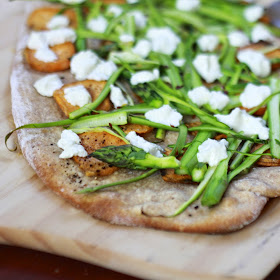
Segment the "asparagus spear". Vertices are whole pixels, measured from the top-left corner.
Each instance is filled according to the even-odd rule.
[[[160,158],[154,156],[146,152],[142,149],[131,145],[124,145],[122,146],[110,146],[99,149],[89,155],[103,161],[118,167],[124,167],[132,169],[144,170],[150,168],[156,169],[177,168],[180,166],[180,162],[173,156],[164,157]]]

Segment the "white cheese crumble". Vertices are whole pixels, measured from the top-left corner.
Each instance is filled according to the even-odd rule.
[[[88,79],[90,79],[98,81],[103,81],[108,80],[111,76],[117,69],[117,67],[114,62],[110,61],[101,61],[100,64],[99,62],[90,74],[89,72]]]
[[[262,6],[258,5],[252,5],[248,7],[244,10],[244,16],[247,21],[251,22],[255,22],[263,16],[264,12],[264,8]]]
[[[218,79],[222,77],[222,73],[221,73],[219,61],[217,56],[212,54],[198,54],[195,59],[194,58],[193,64],[195,68],[200,75],[207,83],[211,83]]]
[[[60,2],[67,4],[79,4],[85,1],[86,0],[60,0]]]
[[[260,77],[266,77],[270,74],[271,70],[271,64],[269,59],[268,59],[261,53],[251,49],[245,49],[247,50],[242,50],[238,52],[237,57],[239,61],[244,63],[247,64],[251,71],[256,75]]]
[[[82,107],[92,101],[91,96],[87,90],[83,85],[77,85],[79,86],[74,86],[65,88],[64,91],[64,96],[65,98],[71,105],[76,106]]]
[[[210,34],[205,34],[207,35],[203,35],[198,38],[197,42],[200,49],[205,52],[210,52],[214,51],[217,47],[219,43],[219,39],[216,35]]]
[[[153,109],[145,113],[145,118],[153,122],[154,122],[169,126],[178,127],[180,124],[180,122],[183,118],[183,116],[178,112],[174,109],[172,108],[168,105],[163,105],[163,106],[157,109]]]
[[[201,87],[197,87],[192,90],[189,91],[188,94],[189,97],[192,101],[194,103],[198,106],[200,107],[208,103],[209,103],[210,97],[210,91],[204,86],[199,86]]]
[[[135,39],[134,36],[133,36],[129,34],[121,34],[119,38],[121,42],[126,43],[134,42]]]
[[[132,52],[136,54],[137,54],[143,58],[146,58],[149,54],[150,53],[152,48],[151,44],[148,40],[144,39],[140,39],[132,49]]]
[[[74,42],[76,39],[76,34],[74,30],[70,28],[59,28],[61,29],[57,29],[45,31],[32,31],[28,39],[27,46],[28,48],[33,49],[39,49],[48,46],[52,46],[65,43],[66,42]]]
[[[275,38],[272,34],[265,26],[261,24],[257,24],[253,29],[251,34],[252,42],[256,43],[260,41],[268,42],[272,42],[276,39]]]
[[[130,81],[131,84],[134,85],[146,83],[159,79],[159,70],[157,69],[152,70],[154,71],[140,71],[133,74],[132,75]]]
[[[177,0],[176,3],[176,9],[183,11],[192,11],[198,9],[198,8],[200,4],[200,0]]]
[[[228,34],[228,39],[231,46],[238,47],[243,47],[249,44],[250,41],[248,37],[244,32],[240,31],[233,31]]]
[[[208,166],[217,166],[219,162],[227,158],[228,157],[227,153],[227,149],[228,143],[225,139],[219,140],[221,141],[214,140],[209,138],[201,144],[198,148],[197,158],[199,162],[206,163],[210,165]]]
[[[181,67],[185,64],[186,60],[184,59],[175,59],[173,60],[172,61],[172,62],[175,66],[180,67]]]
[[[108,25],[108,22],[105,17],[104,17],[100,15],[101,16],[99,16],[95,18],[90,19],[87,24],[87,28],[92,31],[95,32],[100,33],[104,33]]]
[[[63,15],[57,15],[53,16],[47,24],[48,25],[46,25],[48,29],[55,29],[67,27],[69,25],[70,21],[68,17]]]
[[[70,70],[77,80],[85,80],[91,72],[99,62],[99,59],[97,55],[91,51],[89,50],[85,50],[87,51],[82,51],[74,55],[71,60],[70,66]]]
[[[214,109],[222,110],[230,101],[229,97],[227,95],[220,91],[211,91],[210,99],[209,101],[209,105]]]
[[[63,85],[58,75],[56,74],[49,74],[38,80],[34,83],[34,87],[40,95],[49,97],[53,96],[54,91],[60,89]]]
[[[172,55],[176,49],[181,40],[180,39],[169,27],[158,27],[160,28],[153,27],[155,28],[150,28],[147,33],[146,36],[151,42],[153,51],[169,55]]]
[[[158,145],[147,141],[143,138],[137,135],[135,131],[130,131],[126,136],[126,138],[132,145],[142,149],[146,152],[151,154],[152,155],[160,158],[163,157],[161,151],[163,151],[163,148]]]
[[[45,63],[56,61],[58,57],[57,56],[51,49],[47,47],[44,47],[37,50],[36,51],[34,56],[36,56],[34,57],[40,61],[45,62],[47,62]]]
[[[114,17],[118,17],[119,16],[123,13],[123,9],[120,7],[116,5],[109,5],[107,12],[111,14],[113,14]]]
[[[45,32],[46,39],[49,46],[52,46],[65,43],[66,42],[75,42],[76,38],[76,34],[74,30],[70,28],[59,28],[61,29],[56,29],[48,31],[42,31]]]
[[[110,99],[114,106],[114,108],[118,108],[128,104],[128,102],[126,98],[124,96],[120,88],[113,85],[111,85],[110,88],[111,90],[110,95]]]
[[[133,11],[128,14],[131,15],[134,17],[135,25],[139,28],[144,28],[146,26],[147,22],[147,18],[141,11],[135,10],[137,11]]]
[[[61,135],[61,139],[57,142],[58,147],[64,150],[60,155],[59,158],[71,158],[74,156],[86,157],[88,155],[86,151],[82,145],[80,145],[80,139],[78,135],[72,131],[70,130],[64,130]]]
[[[29,38],[28,36],[27,46],[29,49],[36,50],[42,48],[44,48],[48,46],[46,38],[43,32],[32,31],[30,34]]]
[[[257,106],[261,104],[266,98],[272,94],[271,90],[269,86],[261,85],[260,86],[252,84],[248,84],[243,91],[240,96],[240,101],[243,107],[248,108],[250,108],[249,109]]]
[[[235,131],[238,132],[243,132],[245,136],[249,136],[258,135],[259,139],[263,140],[267,140],[269,137],[269,129],[265,126],[266,122],[261,118],[259,118],[252,116],[245,111],[246,110],[241,110],[240,108],[236,108],[228,115],[222,115],[218,114],[214,116],[219,120],[219,121],[227,125]]]
[[[200,86],[188,92],[189,97],[196,105],[200,107],[206,104],[208,104],[214,109],[222,110],[229,102],[230,100],[228,96],[222,92],[220,91],[211,91],[211,92],[204,86]]]

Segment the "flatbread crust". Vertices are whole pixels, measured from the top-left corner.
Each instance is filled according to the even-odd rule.
[[[173,214],[176,209],[191,196],[195,189],[196,185],[173,184],[165,182],[158,173],[147,179],[132,184],[113,187],[88,195],[79,195],[74,192],[87,187],[93,187],[98,185],[121,180],[140,174],[139,171],[119,170],[112,175],[102,178],[87,178],[72,159],[58,159],[62,150],[56,146],[63,128],[49,128],[47,129],[27,129],[18,131],[19,144],[26,159],[47,187],[51,188],[56,193],[76,207],[81,209],[96,218],[118,225],[149,227],[159,229],[186,232],[211,233],[223,233],[237,230],[254,221],[259,215],[270,197],[280,196],[280,167],[255,168],[247,175],[233,181],[227,191],[223,200],[218,206],[211,208],[201,206],[200,201],[196,202],[180,215],[174,218],[167,218],[168,215]],[[15,123],[17,127],[27,123],[48,122],[64,118],[53,98],[41,97],[32,86],[36,80],[44,75],[34,71],[24,62],[23,53],[26,43],[28,31],[24,28],[21,34],[17,49],[11,80],[12,96],[12,110]],[[68,72],[58,72],[63,79],[64,83],[73,82],[75,78]],[[167,142],[174,143],[174,133],[168,133]]]

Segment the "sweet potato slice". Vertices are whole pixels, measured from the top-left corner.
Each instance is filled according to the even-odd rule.
[[[174,169],[165,169],[161,170],[161,175],[164,181],[174,183],[194,184],[193,183],[191,179],[192,179],[190,175],[181,175],[175,174]]]
[[[253,115],[258,116],[263,116],[266,111],[267,107],[265,106],[262,107],[256,111]],[[251,109],[244,107],[241,106],[240,108],[243,110],[247,110],[245,111],[249,112],[255,108],[249,108]]]
[[[43,7],[33,11],[29,16],[27,20],[27,24],[29,28],[39,31],[40,30],[47,30],[47,24],[51,19],[53,17],[59,13],[61,9],[56,7]],[[70,9],[68,9],[61,14],[69,18],[69,22],[70,20],[69,27],[74,28],[78,27],[77,26],[77,20],[76,15],[74,11]]]
[[[64,89],[70,87],[81,85],[83,85],[87,90],[90,94],[92,98],[92,100],[95,100],[99,95],[103,89],[106,83],[105,81],[84,80],[86,81],[84,81],[74,82],[63,86],[61,89],[55,91],[53,96],[58,105],[66,116],[68,117],[70,113],[80,108],[79,106],[74,106],[67,101],[64,95]],[[108,97],[97,107],[97,110],[109,111],[113,108],[111,102]]]
[[[128,124],[120,126],[123,131],[127,134],[132,131],[135,131],[137,134],[142,135],[153,131],[153,127],[145,126],[147,125],[133,124]]]
[[[103,131],[104,132],[86,132],[79,135],[80,139],[81,139],[81,143],[87,152],[89,154],[96,150],[106,146],[114,145],[115,146],[125,145],[126,144],[122,139],[107,132]],[[91,157],[82,157],[74,156],[73,158],[76,163],[78,163],[80,168],[85,172],[86,176],[105,176],[110,175],[115,172],[118,168],[101,161],[95,158]]]
[[[75,48],[74,44],[70,42],[67,42],[62,44],[56,45],[50,48],[53,52],[57,55],[58,59],[52,62],[45,62],[38,60],[35,56],[36,50],[32,50],[28,48],[25,49],[24,54],[27,62],[30,66],[33,69],[37,71],[49,73],[67,70],[68,69],[70,68],[70,59],[75,53]]]

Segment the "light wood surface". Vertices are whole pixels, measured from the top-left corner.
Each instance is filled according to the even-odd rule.
[[[24,3],[20,2],[10,2],[6,0],[0,2],[0,70],[1,74],[0,85],[1,98],[0,107],[1,112],[0,141],[0,243],[12,244],[36,249],[85,261],[147,279],[229,279],[262,279],[280,262],[279,248],[280,244],[280,199],[271,200],[258,220],[253,224],[238,232],[225,235],[206,235],[175,233],[146,229],[115,226],[96,220],[69,205],[46,188],[41,182],[21,154],[8,152],[4,145],[4,136],[13,126],[11,112],[9,78],[12,62],[15,50],[17,29],[23,24]]]

